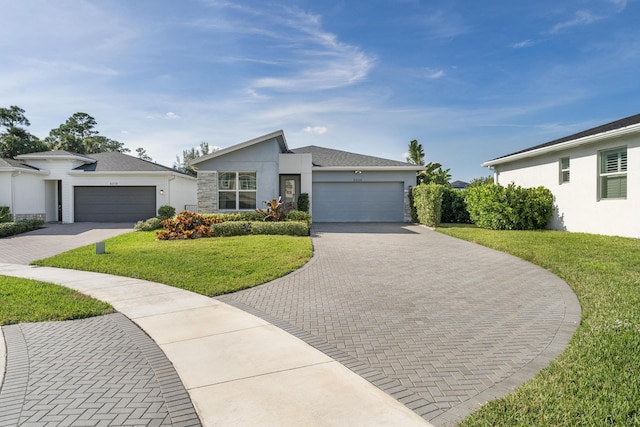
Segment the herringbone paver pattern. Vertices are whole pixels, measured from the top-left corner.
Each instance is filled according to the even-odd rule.
[[[3,327],[7,348],[7,374],[0,390],[0,426],[188,426],[200,426],[199,421],[189,397],[172,365],[153,341],[120,313],[95,318],[61,322],[28,323]]]
[[[469,243],[449,238],[422,227],[393,224],[360,225],[352,224],[314,224],[314,258],[303,269],[268,284],[218,298],[262,317],[310,343],[361,375],[427,419],[440,425],[447,425],[472,411],[485,401],[505,393],[534,374],[562,351],[579,321],[579,307],[574,295],[563,281],[546,271],[516,258]]]

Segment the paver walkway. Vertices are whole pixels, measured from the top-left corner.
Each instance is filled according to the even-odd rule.
[[[420,226],[396,224],[314,224],[314,259],[302,269],[268,284],[217,298],[263,318],[313,345],[381,388],[435,425],[450,425],[488,400],[508,393],[544,367],[562,352],[579,323],[580,309],[577,299],[566,283],[548,271],[509,255],[445,236]]]

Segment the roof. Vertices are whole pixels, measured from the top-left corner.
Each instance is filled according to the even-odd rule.
[[[465,189],[469,184],[469,183],[462,181],[457,180],[451,183],[451,187],[457,189]]]
[[[218,150],[190,161],[191,166],[198,164],[213,158],[217,157],[260,143],[273,139],[277,139],[281,152],[284,153],[289,152],[283,130],[279,130],[241,143]]]
[[[413,170],[419,170],[424,168],[424,166],[419,166],[404,162],[392,160],[376,157],[332,149],[314,146],[303,147],[290,150],[294,154],[310,153],[312,156],[312,162],[314,167],[323,168],[347,167],[351,168],[355,167],[394,168],[405,168]]]
[[[74,169],[75,171],[96,172],[166,172],[183,173],[176,170],[156,163],[118,152],[104,152],[85,155],[88,159],[92,160],[92,163],[82,165]]]
[[[574,146],[597,141],[605,138],[617,136],[631,132],[635,132],[640,131],[640,114],[636,114],[619,120],[602,125],[564,137],[496,158],[482,164],[482,166],[490,166],[508,161],[515,160],[519,158],[529,157],[551,151],[567,148]]]
[[[31,153],[15,156],[16,159],[23,159],[28,160],[57,158],[62,159],[77,160],[84,161],[93,162],[94,160],[85,155],[62,150],[54,150],[52,151],[48,151]]]
[[[19,161],[12,159],[4,158],[0,158],[0,169],[22,169],[30,171],[39,171],[39,169],[25,164]]]

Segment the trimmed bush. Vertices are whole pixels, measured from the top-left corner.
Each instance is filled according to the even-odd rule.
[[[307,212],[299,210],[292,210],[287,213],[285,217],[285,221],[303,221],[307,223],[308,224],[310,224],[312,219],[310,214]]]
[[[153,231],[162,228],[162,223],[163,219],[157,217],[153,217],[143,221],[138,221],[133,228],[137,231]]]
[[[417,212],[414,202],[414,195],[413,188],[411,188],[411,189],[408,194],[408,195],[410,206],[411,222],[414,223],[419,223],[418,219]]]
[[[251,234],[252,222],[229,221],[215,224],[211,225],[211,237],[227,237],[236,236],[247,235]]]
[[[0,206],[0,223],[12,222],[11,221],[12,219],[9,206]]]
[[[279,235],[302,236],[309,236],[309,225],[303,221],[286,221],[284,222],[255,222],[251,224],[251,234],[258,235]]]
[[[470,223],[471,221],[469,213],[466,207],[465,196],[465,190],[458,190],[446,187],[445,186],[443,193],[441,220],[442,223]]]
[[[297,208],[300,211],[307,213],[309,212],[309,197],[308,193],[301,193],[298,198],[297,203],[298,203]]]
[[[206,218],[212,218],[216,222],[246,222],[261,221],[264,216],[256,211],[248,211],[244,212],[223,213],[207,214],[201,215]]]
[[[420,184],[413,188],[414,204],[416,208],[418,219],[420,223],[430,227],[436,227],[440,224],[444,186],[431,183],[429,184]]]
[[[5,237],[14,235],[26,232],[35,230],[42,227],[45,221],[34,219],[24,220],[16,222],[10,222],[0,223],[0,237]]]
[[[553,212],[553,195],[546,187],[528,188],[523,188],[512,183],[505,187],[498,185],[484,185],[467,189],[465,199],[471,220],[480,227],[497,230],[532,230],[545,228]]]
[[[158,208],[158,217],[162,220],[170,218],[174,216],[175,214],[175,208],[172,206],[168,205],[164,205]]]

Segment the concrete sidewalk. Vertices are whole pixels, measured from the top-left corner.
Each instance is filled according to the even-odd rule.
[[[173,287],[146,281],[88,272],[11,264],[0,264],[0,274],[39,280],[63,285],[112,304],[114,308],[135,322],[158,344],[175,368],[191,398],[204,426],[293,426],[312,425],[335,426],[429,426],[429,423],[387,394],[325,354],[267,322],[219,301]],[[3,347],[0,345],[0,363],[4,362]]]

